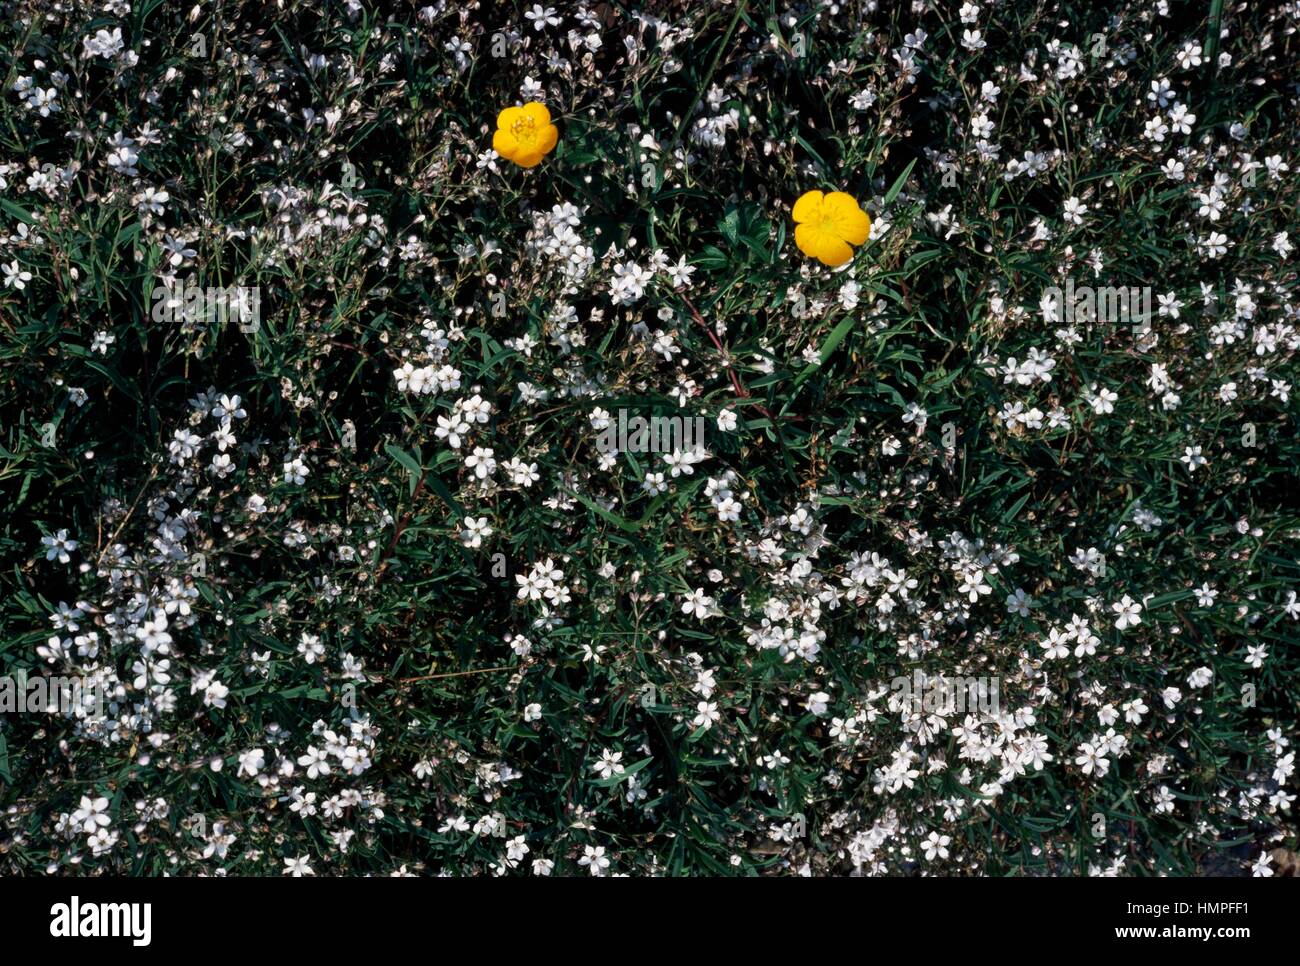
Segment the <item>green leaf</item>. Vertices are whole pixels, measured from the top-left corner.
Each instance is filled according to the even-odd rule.
[[[901,191],[903,186],[910,175],[918,160],[914,158],[899,176],[884,197],[884,204],[888,205],[892,203]]]
[[[31,214],[21,207],[8,200],[0,198],[0,209],[23,222],[30,225],[36,223],[36,219]]]
[[[635,533],[639,531],[641,525],[639,522],[635,523],[615,514],[587,497],[574,491],[567,491],[572,496],[593,512],[629,533]]]
[[[810,363],[803,369],[794,381],[794,389],[798,387],[827,361],[852,330],[857,321],[851,314],[836,325],[823,344],[819,356],[819,363]]]
[[[387,453],[407,470],[409,481],[409,493],[413,496],[418,484],[419,479],[423,476],[423,471],[418,460],[399,447],[391,443],[384,446]]]

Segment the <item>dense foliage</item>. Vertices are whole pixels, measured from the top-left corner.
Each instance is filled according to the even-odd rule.
[[[68,707],[0,713],[0,872],[38,874],[1037,874],[1271,873],[1294,843],[1294,735],[1300,696],[1300,515],[1296,405],[1300,3],[1013,0],[530,4],[16,0],[0,5],[0,240],[0,675],[75,676],[89,687]],[[791,208],[809,190],[851,196],[814,226],[833,235],[859,203],[871,233],[837,269],[807,255]],[[628,417],[704,417],[704,439],[656,453],[617,434]],[[982,678],[996,699],[963,708],[917,702],[897,682]],[[1150,317],[1078,309],[1067,293],[1105,286],[1149,291]]]

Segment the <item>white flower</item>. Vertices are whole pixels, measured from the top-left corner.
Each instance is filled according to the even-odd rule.
[[[66,564],[70,562],[69,552],[77,550],[78,545],[77,541],[68,539],[68,529],[61,529],[53,536],[47,534],[42,537],[42,542],[46,547],[46,561],[57,560],[61,563]]]
[[[532,23],[534,30],[540,32],[548,26],[558,26],[561,22],[561,18],[557,14],[555,7],[544,7],[539,4],[534,4],[531,10],[526,11],[524,15]]]
[[[226,699],[229,693],[229,688],[219,681],[213,679],[204,690],[203,702],[206,706],[221,709],[226,708]]]
[[[305,483],[310,470],[306,463],[298,456],[283,463],[283,476],[286,484],[300,485]]]
[[[31,273],[21,268],[17,260],[1,266],[5,275],[3,283],[5,287],[12,287],[18,290],[24,289],[26,282],[31,281],[33,277]]]
[[[1102,756],[1102,752],[1091,743],[1085,742],[1079,746],[1075,762],[1087,776],[1096,772],[1098,778],[1104,777],[1109,769],[1109,761]]]
[[[717,703],[702,700],[697,703],[697,713],[692,721],[693,727],[702,728],[707,731],[715,723],[721,719]]]
[[[984,580],[984,570],[975,570],[975,571],[962,575],[962,582],[958,589],[959,594],[965,595],[971,603],[977,602],[980,596],[984,596],[992,593],[992,588]]]
[[[714,602],[713,598],[708,596],[700,589],[694,589],[686,597],[681,607],[682,612],[688,615],[693,615],[702,621],[710,615]]]
[[[624,775],[625,767],[621,763],[622,753],[612,751],[607,748],[602,751],[601,759],[591,765],[591,769],[600,775],[600,779],[608,779],[616,775]]]
[[[1193,472],[1201,466],[1206,465],[1208,461],[1202,454],[1202,448],[1199,446],[1189,446],[1185,448],[1184,455],[1179,459],[1187,465],[1189,472]]]
[[[303,631],[301,635],[297,650],[308,664],[312,664],[324,656],[325,648],[318,636]]]
[[[262,748],[257,748],[242,752],[238,755],[238,774],[254,777],[265,767],[265,756]]]
[[[125,47],[121,27],[114,27],[111,31],[104,29],[99,29],[93,37],[83,38],[83,57],[99,57],[103,59],[111,59],[123,51]]]
[[[913,403],[908,406],[902,418],[903,424],[914,424],[915,430],[918,435],[923,432],[928,420],[928,415],[925,409],[918,404]]]
[[[465,466],[473,471],[476,478],[480,480],[485,480],[495,472],[497,464],[494,458],[494,450],[491,448],[475,447],[471,455],[465,458]]]
[[[108,826],[111,821],[106,812],[110,803],[107,797],[92,798],[83,795],[80,799],[79,807],[72,815],[71,819],[74,825],[80,826],[83,833],[88,835],[96,832],[99,828]]]
[[[1066,658],[1070,653],[1069,640],[1058,628],[1051,628],[1047,639],[1040,642],[1040,646],[1045,650],[1045,659],[1050,660]]]
[[[472,548],[480,548],[484,539],[492,535],[493,529],[489,524],[486,517],[473,518],[467,515],[464,519],[464,528],[461,532],[460,539],[465,546]]]
[[[323,774],[328,774],[331,770],[328,753],[309,745],[305,753],[296,760],[299,765],[306,767],[309,778],[314,779]]]
[[[1116,614],[1115,627],[1122,631],[1131,626],[1141,625],[1142,606],[1131,599],[1130,595],[1125,595],[1120,602],[1112,604],[1111,610]]]
[[[603,876],[610,865],[610,861],[603,846],[584,846],[584,855],[579,860],[579,865],[587,868],[592,876]]]
[[[950,856],[947,846],[951,841],[951,836],[941,835],[933,830],[922,844],[926,860],[931,861],[937,858],[946,859]]]
[[[1034,600],[1022,588],[1016,588],[1014,592],[1006,597],[1006,608],[1009,613],[1013,613],[1023,617],[1030,616],[1030,610],[1034,605]]]
[[[1104,387],[1099,389],[1094,385],[1095,394],[1091,394],[1085,397],[1096,414],[1101,415],[1109,414],[1114,412],[1114,404],[1118,399],[1118,394]]]
[[[440,826],[438,830],[439,834],[447,834],[451,832],[458,832],[462,833],[471,830],[471,825],[463,814],[462,815],[446,818]]]

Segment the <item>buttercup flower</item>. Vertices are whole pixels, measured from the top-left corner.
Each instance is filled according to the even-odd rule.
[[[793,206],[792,217],[796,223],[795,240],[800,251],[830,267],[842,265],[852,258],[853,250],[851,246],[863,244],[869,236],[871,221],[852,196],[843,192],[824,193],[818,190],[812,190],[803,194]]]
[[[497,120],[497,128],[493,138],[493,148],[501,156],[524,168],[534,167],[554,148],[558,140],[558,132],[545,105],[540,102],[531,102],[519,107],[508,107],[501,111]]]

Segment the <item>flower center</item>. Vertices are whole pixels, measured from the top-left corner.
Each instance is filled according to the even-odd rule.
[[[510,132],[521,145],[530,146],[536,142],[538,134],[534,120],[526,116],[514,121],[511,125]]]
[[[809,222],[818,230],[838,237],[840,234],[838,222],[834,212],[827,210],[824,206],[819,208],[815,216]]]

